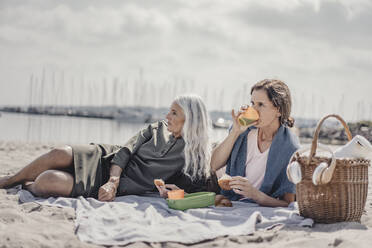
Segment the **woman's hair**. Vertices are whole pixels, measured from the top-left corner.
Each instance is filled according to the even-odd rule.
[[[265,79],[260,81],[254,85],[251,89],[251,95],[254,90],[260,90],[262,89],[266,91],[268,97],[274,106],[278,108],[281,115],[279,118],[280,123],[288,126],[289,127],[293,127],[294,123],[294,118],[290,117],[291,109],[292,104],[290,91],[287,85],[283,82],[279,80],[275,79]]]
[[[211,123],[209,116],[204,103],[200,96],[190,94],[178,96],[174,101],[184,110],[185,120],[182,132],[182,136],[185,142],[184,154],[185,156],[185,165],[183,172],[193,180],[203,178],[209,178],[211,173],[210,169],[211,151],[212,148],[210,139]]]

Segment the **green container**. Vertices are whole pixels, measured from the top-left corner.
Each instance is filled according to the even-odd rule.
[[[185,194],[185,195],[183,199],[166,199],[169,207],[173,209],[180,210],[185,210],[193,208],[201,208],[210,206],[215,204],[215,193],[213,192],[197,192],[199,193],[195,193]]]

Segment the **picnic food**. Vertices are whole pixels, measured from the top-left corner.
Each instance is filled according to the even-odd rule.
[[[154,179],[154,184],[157,186],[165,186],[165,182],[161,179]]]
[[[215,206],[218,207],[232,207],[232,202],[227,198],[223,195],[216,195],[215,200]]]
[[[238,120],[241,126],[246,126],[250,124],[259,119],[259,115],[257,111],[252,107],[248,107],[246,110],[239,115]]]
[[[184,190],[180,189],[176,190],[174,190],[168,191],[168,199],[183,199],[184,197]]]
[[[231,188],[229,184],[232,179],[232,177],[228,175],[227,176],[226,174],[222,176],[218,181],[219,186],[224,190],[231,190]]]

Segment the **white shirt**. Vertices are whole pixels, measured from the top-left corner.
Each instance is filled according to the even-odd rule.
[[[248,133],[247,142],[247,150],[246,167],[246,171],[245,176],[249,181],[255,188],[259,189],[262,184],[264,179],[269,150],[270,150],[270,146],[265,152],[261,153],[258,147],[258,129],[253,129]]]

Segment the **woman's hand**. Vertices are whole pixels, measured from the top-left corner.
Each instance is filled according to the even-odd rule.
[[[180,189],[179,187],[173,184],[166,184],[163,186],[159,186],[155,185],[157,188],[159,192],[161,197],[166,198],[168,197],[168,191],[172,190],[176,190]]]
[[[249,198],[253,200],[258,204],[262,206],[275,207],[287,207],[290,202],[295,200],[294,199],[294,194],[285,195],[283,200],[277,199],[267,195],[264,193],[253,187],[249,181],[245,178],[240,176],[237,176],[232,178],[230,185],[235,193],[239,194],[246,198]]]
[[[238,118],[240,114],[244,112],[248,107],[247,105],[242,105],[240,108],[240,109],[236,115],[235,116],[235,111],[236,110],[232,109],[231,114],[233,122],[233,126],[231,132],[235,133],[239,135],[245,131],[250,127],[255,125],[259,122],[257,120],[249,125],[245,126],[240,125],[239,122]]]
[[[234,192],[244,197],[252,199],[256,201],[258,199],[260,191],[254,187],[252,185],[246,178],[239,176],[235,176],[237,177],[232,177],[232,180],[230,181],[230,185]]]
[[[114,177],[116,178],[111,177],[107,183],[103,185],[99,188],[98,196],[98,200],[103,201],[111,201],[115,200],[117,189],[119,182],[119,178]]]
[[[247,107],[248,106],[242,106],[236,116],[234,110],[231,111],[231,112],[233,123],[232,129],[231,130],[228,136],[219,144],[213,149],[211,160],[211,167],[213,171],[216,171],[226,165],[227,161],[229,158],[231,154],[233,148],[236,141],[243,132],[247,130],[247,128],[258,123],[257,121],[250,124],[250,125],[246,126],[242,126],[239,124],[238,117],[242,111],[243,112]]]

